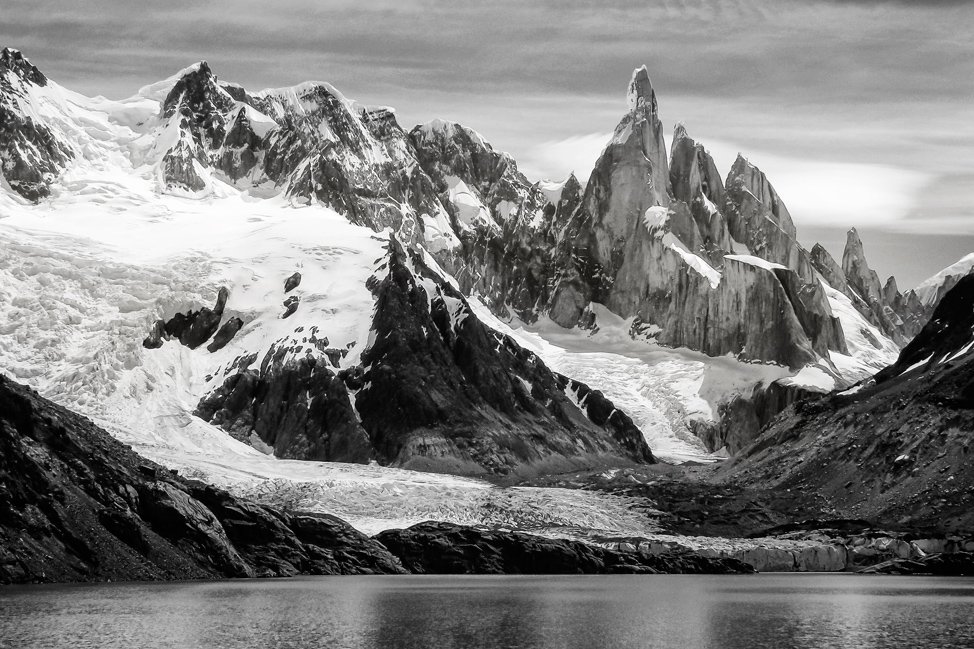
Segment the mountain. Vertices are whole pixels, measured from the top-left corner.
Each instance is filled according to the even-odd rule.
[[[706,149],[679,126],[668,153],[649,71],[637,68],[628,86],[628,109],[584,188],[573,176],[562,183],[530,182],[514,161],[469,127],[437,120],[404,131],[391,108],[360,105],[323,81],[255,92],[219,79],[203,61],[122,101],[83,97],[51,82],[16,51],[4,50],[0,102],[21,127],[0,142],[5,153],[0,284],[4,293],[0,354],[5,371],[118,431],[140,430],[139,449],[161,459],[192,448],[201,472],[214,471],[200,440],[214,432],[280,458],[343,461],[481,475],[525,474],[656,459],[651,444],[673,461],[740,449],[780,410],[801,396],[847,386],[894,360],[898,324],[879,317],[856,278],[798,245],[793,218],[766,176],[741,156],[723,182]],[[880,295],[882,309],[902,298],[892,285]]]
[[[764,430],[759,438],[721,471],[729,478],[743,483],[777,489],[797,489],[824,494],[842,517],[867,518],[893,524],[967,530],[974,526],[971,498],[974,476],[968,458],[974,422],[974,275],[966,275],[942,297],[928,323],[902,351],[897,361],[869,380],[846,391],[791,406]]]

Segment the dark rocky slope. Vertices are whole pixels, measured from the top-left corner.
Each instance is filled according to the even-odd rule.
[[[60,175],[68,161],[75,155],[70,146],[48,125],[32,117],[29,110],[25,110],[25,105],[30,103],[29,90],[31,86],[41,88],[47,85],[47,78],[17,50],[5,48],[0,53],[0,172],[13,190],[28,200],[36,201],[50,194],[50,186]]]
[[[882,523],[929,526],[950,529],[974,529],[974,470],[970,461],[974,439],[974,275],[962,279],[941,301],[928,324],[902,352],[897,362],[857,389],[795,404],[770,423],[761,436],[723,469],[724,478],[745,484],[817,492],[827,499],[834,511],[844,516],[873,519]]]
[[[655,460],[639,429],[603,395],[574,380],[550,371],[536,355],[482,324],[463,296],[414,254],[390,238],[384,278],[375,277],[369,282],[376,300],[370,344],[363,352],[360,365],[340,369],[328,367],[324,359],[285,346],[272,348],[257,367],[255,357],[244,358],[219,388],[202,399],[195,414],[246,441],[254,433],[280,457],[361,462],[375,459],[387,465],[464,474],[526,474],[619,463],[651,463]]]
[[[45,400],[31,390],[0,376],[0,582],[137,580],[337,574],[404,573],[398,561],[380,545],[334,517],[285,513],[235,498],[216,488],[184,479],[132,452],[89,420]]]

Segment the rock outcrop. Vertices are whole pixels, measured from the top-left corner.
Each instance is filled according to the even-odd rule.
[[[550,371],[537,356],[482,324],[458,291],[391,239],[387,276],[375,285],[376,304],[372,341],[362,355],[364,387],[356,394],[356,408],[381,461],[417,468],[453,467],[454,471],[484,470],[505,474],[522,466],[586,462],[612,456],[638,462],[655,461],[640,432],[623,412],[597,405],[604,397],[580,395],[581,385]],[[573,391],[587,412],[580,411],[567,393]]]
[[[254,357],[240,359],[234,372],[214,391],[203,398],[194,412],[196,416],[223,429],[239,440],[272,448],[275,455],[283,458],[366,463],[375,457],[373,446],[360,422],[344,382],[322,359],[309,355],[298,355],[288,347],[272,346],[257,368],[251,369]]]
[[[49,402],[32,391],[0,376],[0,583],[248,577],[280,577],[301,574],[395,574],[405,572],[399,562],[380,545],[334,517],[286,513],[235,498],[213,487],[185,479],[143,458],[86,419]]]
[[[427,265],[422,255],[405,249],[395,237],[390,237],[384,264],[368,283],[375,299],[369,344],[362,352],[359,364],[338,368],[345,352],[333,348],[312,329],[295,343],[274,343],[259,361],[255,354],[240,357],[225,372],[222,384],[200,401],[195,415],[260,448],[268,445],[278,457],[353,462],[376,460],[388,465],[465,474],[519,474],[613,463],[651,463],[656,461],[640,430],[600,392],[549,370],[537,355],[520,347],[514,340],[483,325],[461,293]]]
[[[567,539],[549,539],[519,532],[482,530],[445,523],[425,522],[403,530],[388,530],[374,537],[392,552],[412,573],[423,574],[647,574],[667,573],[688,574],[748,574],[755,571],[749,565],[734,559],[712,558],[689,552],[660,554],[618,551]]]
[[[155,322],[149,334],[142,343],[146,349],[159,349],[166,340],[175,339],[191,349],[196,349],[212,338],[213,342],[206,349],[212,353],[226,346],[243,326],[243,321],[238,317],[230,318],[221,324],[229,293],[225,287],[220,287],[213,309],[204,307],[184,313],[177,313],[167,321],[159,320]]]
[[[10,48],[4,48],[0,53],[0,172],[11,188],[24,198],[35,202],[49,195],[51,185],[61,174],[68,163],[75,155],[70,145],[36,113],[33,107],[36,94],[47,86],[48,79],[18,51]]]

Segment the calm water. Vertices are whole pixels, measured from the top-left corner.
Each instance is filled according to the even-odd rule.
[[[463,577],[326,577],[280,580],[9,587],[0,587],[0,647],[221,647],[433,648],[550,648],[575,647],[772,648],[974,647],[974,579],[950,579],[788,574],[749,576]]]

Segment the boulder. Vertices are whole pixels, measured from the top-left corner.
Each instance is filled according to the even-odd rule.
[[[290,276],[285,280],[284,289],[285,293],[288,293],[296,288],[300,285],[302,277],[300,272],[296,271]]]

